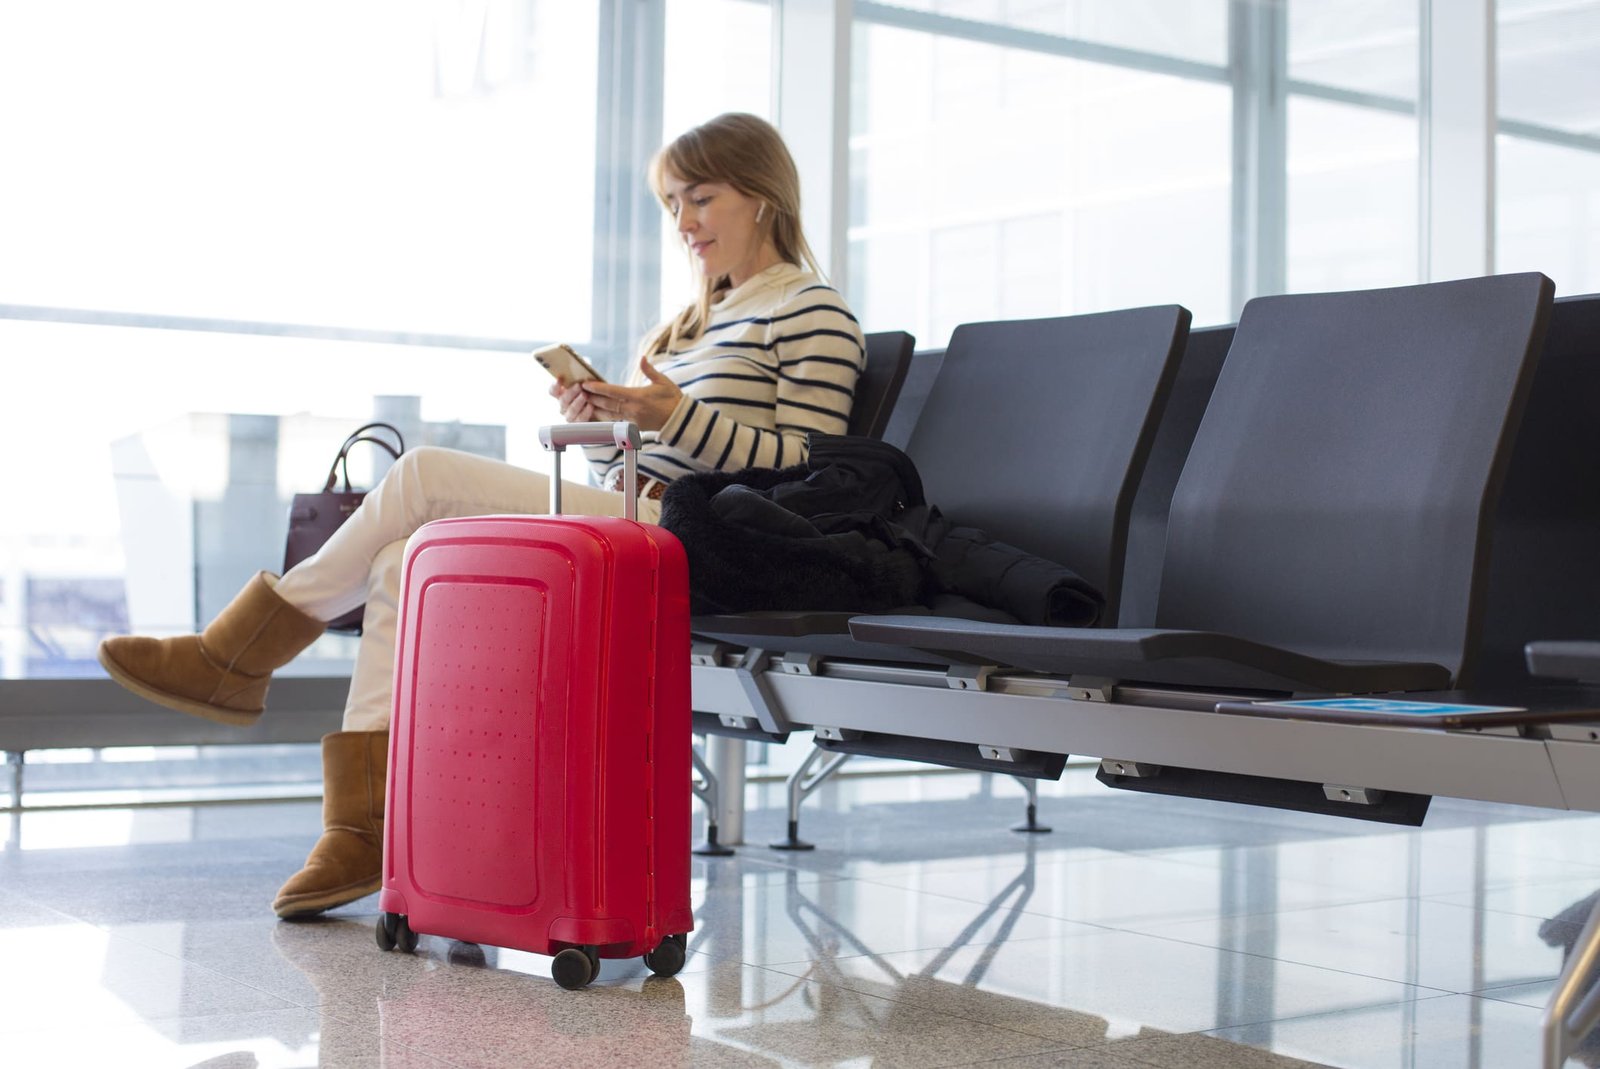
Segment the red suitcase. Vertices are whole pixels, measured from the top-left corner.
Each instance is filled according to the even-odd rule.
[[[401,598],[378,940],[382,949],[413,949],[419,932],[554,955],[552,974],[563,987],[584,987],[598,971],[600,958],[642,956],[655,973],[669,976],[681,968],[693,920],[689,895],[691,735],[687,561],[681,544],[662,528],[619,518],[503,516],[434,521],[419,529],[407,546]],[[632,425],[615,425],[618,444],[639,442]],[[613,424],[586,424],[585,436],[611,431]]]

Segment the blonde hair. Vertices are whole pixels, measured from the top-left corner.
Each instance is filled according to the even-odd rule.
[[[778,255],[785,262],[822,274],[802,231],[800,212],[800,187],[797,168],[777,129],[761,118],[745,113],[726,113],[688,131],[657,151],[648,169],[651,188],[667,208],[666,182],[670,176],[691,185],[702,182],[726,183],[744,196],[755,197],[767,206],[763,216]],[[696,340],[709,324],[712,301],[718,293],[731,287],[727,275],[703,277],[699,298],[646,338],[641,355],[652,356],[673,350],[679,342]]]

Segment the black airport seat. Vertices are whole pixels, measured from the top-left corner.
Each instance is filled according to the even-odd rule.
[[[1600,638],[1600,436],[1600,294],[1558,298],[1551,310],[1548,329],[1494,521],[1483,637],[1474,683],[1480,686],[1514,686],[1524,681],[1524,647],[1531,641],[1555,637]]]
[[[952,657],[1068,676],[1237,690],[1354,693],[1441,689],[1468,678],[1482,620],[1489,531],[1544,335],[1554,287],[1546,276],[1530,273],[1382,290],[1257,298],[1247,305],[1172,498],[1154,628],[1131,629],[1042,628],[920,616],[858,616],[851,621],[851,634],[867,642],[914,646]]]
[[[915,339],[905,332],[879,332],[865,336],[866,362],[856,384],[848,430],[849,435],[880,438],[899,397],[913,355]]]
[[[854,436],[881,437],[895,409],[913,362],[915,341],[913,336],[904,332],[877,332],[866,335],[866,363],[856,386],[848,432]],[[713,715],[698,713],[693,715],[695,731],[767,742],[787,741],[788,731],[729,726]],[[847,616],[842,615],[830,622],[832,629],[843,632]],[[724,617],[696,617],[701,624]],[[695,630],[695,638],[719,640]]]
[[[916,389],[913,408],[919,412],[943,358],[943,350],[915,351],[913,336],[903,332],[883,332],[867,335],[868,362],[856,390],[849,432],[854,435],[882,438],[892,421],[904,421],[905,387]],[[691,629],[696,639],[745,647],[770,647],[776,642],[779,646],[796,637],[821,633],[845,636],[850,612],[815,613],[782,611],[733,614],[702,614],[692,618]],[[715,718],[701,718],[696,727],[709,726]],[[747,734],[735,729],[722,732],[731,735]],[[928,659],[922,655],[914,655],[920,661]]]
[[[903,382],[891,416],[882,434],[882,440],[903,450],[907,447],[923,409],[932,390],[945,355],[945,349],[917,351]]]
[[[993,538],[1070,567],[1107,596],[1107,620],[1115,620],[1128,524],[1134,497],[1187,339],[1190,313],[1177,305],[1068,317],[962,325],[956,329],[905,449],[921,473],[927,499],[955,522],[981,528]],[[788,653],[944,663],[911,648],[860,643],[847,632],[851,611],[752,613],[694,618],[695,635],[735,645]],[[1008,618],[973,603],[952,599],[963,618]]]
[[[1535,677],[1600,684],[1600,641],[1589,639],[1548,640],[1549,635],[1592,636],[1600,632],[1600,551],[1600,432],[1600,294],[1559,298],[1552,309],[1548,333],[1496,521],[1482,673],[1490,682],[1517,678],[1523,665]]]
[[[931,377],[920,369],[913,373],[913,365],[929,359],[927,355],[915,353],[915,338],[906,332],[877,332],[866,336],[867,361],[856,387],[848,433],[858,436],[880,438],[898,409],[903,387],[908,381],[917,383],[924,397]],[[817,626],[806,624],[807,614],[776,613],[772,614],[705,615],[695,617],[693,630],[698,637],[727,642],[728,628],[740,629],[742,621],[748,630],[741,629],[736,644],[743,644],[744,636],[759,637],[768,634],[758,622],[770,615],[768,626],[777,634],[813,631]],[[843,633],[849,613],[834,613],[827,616],[826,630]],[[932,370],[936,371],[943,351],[936,351],[931,361]]]
[[[1167,519],[1174,490],[1235,333],[1234,325],[1191,329],[1175,383],[1172,388],[1134,502],[1128,530],[1118,627],[1146,627],[1154,624],[1162,559],[1165,551]]]

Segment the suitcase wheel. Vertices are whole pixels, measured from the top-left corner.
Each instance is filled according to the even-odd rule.
[[[657,976],[669,977],[678,973],[686,962],[686,937],[682,934],[672,934],[664,937],[654,950],[645,954],[643,959],[648,968]]]
[[[406,915],[384,912],[377,918],[375,935],[377,944],[385,952],[398,949],[405,953],[412,953],[417,947],[417,934],[410,928]]]
[[[569,947],[556,954],[552,962],[551,973],[556,983],[564,989],[575,990],[585,987],[599,974],[599,956],[593,947],[577,948]]]

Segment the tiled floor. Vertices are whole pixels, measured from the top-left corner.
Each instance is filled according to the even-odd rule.
[[[1600,818],[1437,801],[1425,831],[1107,791],[1083,770],[1043,789],[1042,814],[1055,833],[1027,837],[1006,830],[1020,815],[1020,792],[1011,782],[964,774],[860,779],[825,787],[809,804],[803,833],[820,845],[814,853],[777,853],[760,845],[782,832],[781,791],[752,787],[746,846],[733,858],[695,863],[697,924],[686,969],[675,979],[650,978],[640,963],[609,961],[589,991],[563,992],[548,979],[548,958],[424,937],[417,955],[382,954],[372,942],[373,898],[312,923],[277,923],[266,903],[312,842],[318,810],[305,804],[36,813],[10,818],[0,865],[0,1064],[8,1067],[503,1066],[990,1066],[994,1069],[1263,1069],[1320,1064],[1363,1069],[1509,1069],[1538,1066],[1540,1010],[1576,926],[1561,913],[1600,890]]]

